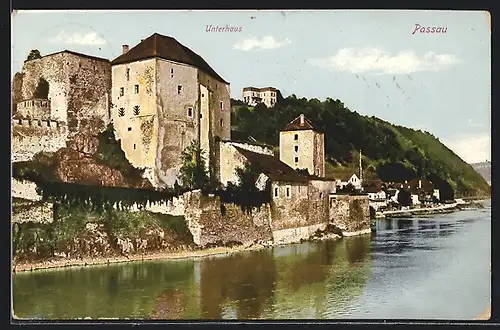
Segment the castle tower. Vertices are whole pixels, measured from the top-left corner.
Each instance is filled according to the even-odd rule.
[[[207,167],[211,174],[215,173],[216,153],[215,143],[218,138],[224,140],[230,139],[230,85],[212,69],[204,59],[173,38],[155,33],[132,48],[123,44],[121,55],[112,61],[112,104],[111,115],[117,138],[121,140],[122,148],[127,158],[134,166],[154,170],[154,187],[172,186],[178,178],[181,165],[181,153],[194,141],[198,142],[203,152]]]
[[[315,130],[310,121],[306,119],[304,115],[302,114],[287,125],[280,133],[280,160],[295,169],[307,169],[310,175],[321,177],[325,177],[324,150],[324,134]]]

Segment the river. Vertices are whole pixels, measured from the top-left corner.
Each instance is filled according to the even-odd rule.
[[[377,319],[440,319],[470,320],[483,312],[490,302],[491,280],[490,268],[491,252],[491,201],[486,201],[486,208],[410,219],[385,219],[377,221],[375,233],[358,237],[350,237],[335,241],[304,243],[192,260],[151,261],[92,267],[19,273],[13,275],[13,311],[18,318],[35,319],[113,318],[128,319]]]

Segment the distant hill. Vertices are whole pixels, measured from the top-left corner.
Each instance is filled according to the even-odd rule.
[[[483,162],[471,164],[471,165],[491,186],[491,162],[487,161],[485,162]]]
[[[310,120],[317,129],[325,133],[325,150],[328,173],[340,173],[346,168],[356,169],[359,158],[359,150],[362,150],[363,168],[382,180],[399,182],[420,177],[430,179],[440,190],[454,192],[460,195],[491,195],[491,188],[482,176],[430,133],[395,125],[375,117],[363,116],[349,109],[339,100],[328,98],[324,101],[316,99],[297,98],[294,94],[281,100],[271,109],[262,104],[253,107],[249,107],[232,99],[232,110],[231,125],[242,135],[250,135],[259,142],[275,146],[279,146],[279,132],[287,124],[302,113]]]

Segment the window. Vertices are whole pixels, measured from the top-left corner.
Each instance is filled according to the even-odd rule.
[[[192,118],[193,116],[193,109],[194,108],[190,107],[189,106],[188,111],[187,113],[188,117]]]
[[[128,127],[128,131],[131,131],[133,129],[130,127]]]
[[[279,191],[277,187],[275,187],[274,190],[274,197],[278,197],[278,195]]]
[[[295,152],[298,152],[299,147],[297,146],[294,147]]]
[[[174,71],[172,67],[171,72],[171,78],[173,78],[173,71]]]
[[[320,191],[319,196],[321,199],[323,195]]]
[[[299,158],[297,157],[295,157],[295,163],[298,163]]]
[[[223,127],[223,121],[224,120],[220,119],[220,126]]]
[[[125,110],[122,106],[122,108],[119,108],[118,110],[118,114],[121,118],[122,117],[125,115]]]
[[[136,150],[136,144],[134,144],[133,147],[134,150]]]
[[[220,109],[223,110],[224,110],[223,107],[223,101],[220,101]]]
[[[204,94],[202,92],[202,97],[204,97]]]
[[[286,188],[286,197],[289,198],[291,197],[291,188],[292,187],[288,186]]]
[[[182,86],[180,85],[178,85],[177,92],[178,90],[178,94],[180,94],[182,90]]]
[[[134,91],[136,95],[137,94],[139,93],[139,86],[137,83],[134,87]]]
[[[130,76],[130,69],[126,69],[126,76],[127,82],[129,80]]]
[[[124,94],[124,87],[121,87],[120,90],[120,96],[123,96]]]
[[[140,114],[140,107],[137,105],[133,107],[133,114],[137,116],[138,115]]]
[[[295,134],[294,136],[294,140],[298,140],[298,134]]]

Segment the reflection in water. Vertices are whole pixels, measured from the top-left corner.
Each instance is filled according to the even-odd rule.
[[[25,318],[37,315],[50,319],[66,319],[86,317],[119,318],[186,319],[194,318],[213,319],[229,318],[246,319],[269,318],[319,317],[324,313],[326,295],[333,296],[333,304],[344,303],[354,296],[362,294],[362,287],[369,277],[370,265],[366,263],[370,248],[370,236],[364,236],[335,241],[297,244],[224,256],[182,261],[132,263],[112,266],[16,274],[14,282],[14,309],[18,317]],[[317,313],[302,315],[285,311],[292,300],[296,308],[305,312],[313,304],[318,309]],[[328,287],[335,291],[327,294]]]
[[[222,318],[224,305],[231,302],[235,303],[237,312],[236,318],[243,319],[259,318],[265,302],[272,297],[276,278],[275,266],[272,254],[265,250],[261,250],[248,253],[235,254],[224,258],[213,258],[201,260],[201,281],[200,285],[201,303],[201,317],[209,319],[218,319]]]
[[[194,260],[142,262],[109,266],[20,273],[13,276],[13,306],[16,316],[22,318],[69,319],[88,317],[96,318],[147,319],[242,319],[341,318],[345,317],[394,318],[419,318],[440,316],[452,318],[474,317],[487,307],[489,296],[489,242],[491,215],[481,210],[421,218],[380,220],[377,224],[377,231],[371,235],[344,238],[340,240],[297,244]],[[458,303],[465,299],[469,302],[466,307]]]

